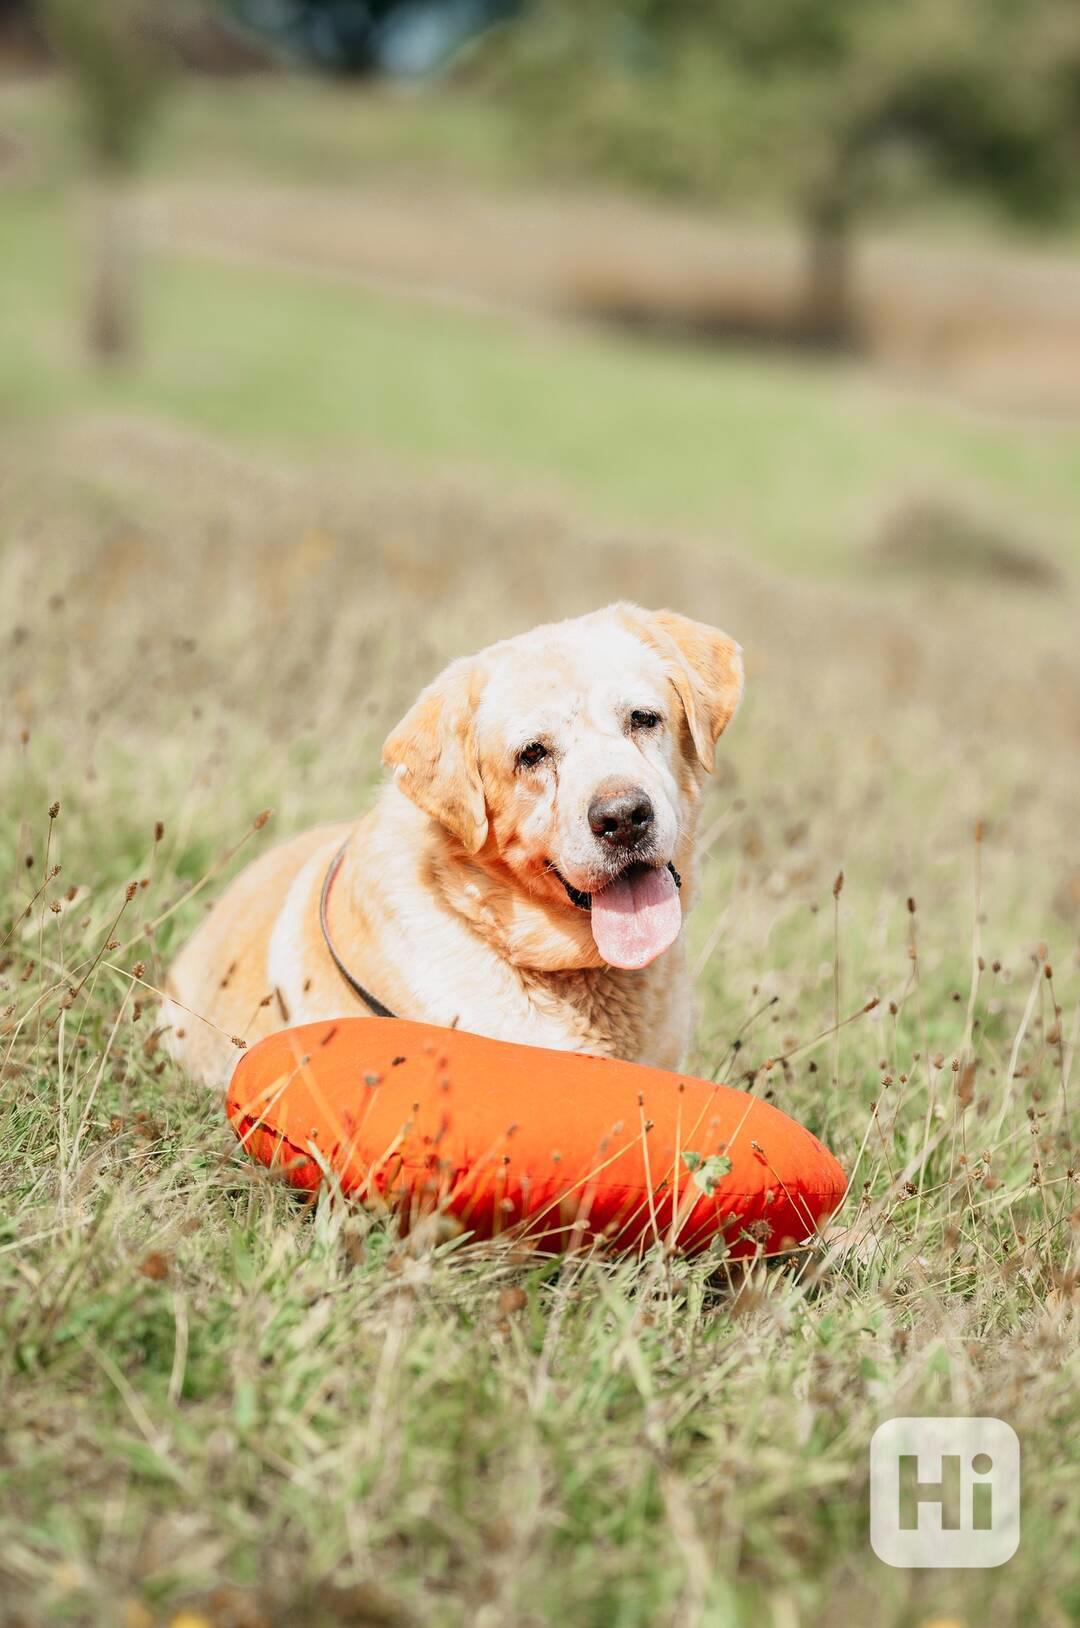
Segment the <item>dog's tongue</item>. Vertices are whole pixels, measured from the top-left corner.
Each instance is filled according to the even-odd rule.
[[[591,923],[594,940],[605,961],[616,968],[637,969],[647,966],[673,943],[681,928],[682,914],[675,882],[669,870],[648,868],[632,871],[591,896]]]

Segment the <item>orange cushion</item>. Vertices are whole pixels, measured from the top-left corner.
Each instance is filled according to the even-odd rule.
[[[806,1239],[838,1206],[846,1187],[839,1163],[813,1135],[768,1103],[733,1088],[634,1064],[545,1050],[398,1019],[344,1018],[286,1029],[259,1042],[238,1062],[227,1096],[227,1113],[245,1148],[299,1187],[315,1191],[330,1170],[345,1193],[395,1209],[405,1228],[438,1209],[479,1237],[488,1237],[519,1226],[539,1248],[562,1249],[602,1239],[615,1248],[645,1247],[658,1239],[686,1252],[704,1249],[720,1234],[733,1255],[775,1251]]]

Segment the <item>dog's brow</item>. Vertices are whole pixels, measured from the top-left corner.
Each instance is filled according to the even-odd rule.
[[[556,709],[551,706],[524,716],[516,716],[511,725],[515,739],[520,745],[538,739],[549,741],[572,725],[582,710],[583,699],[576,697]]]

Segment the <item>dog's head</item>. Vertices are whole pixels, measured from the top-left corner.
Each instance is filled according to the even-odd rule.
[[[383,757],[400,789],[487,869],[497,868],[547,909],[564,913],[574,938],[587,943],[589,927],[599,960],[616,966],[643,967],[669,946],[681,927],[677,864],[686,859],[702,778],[713,766],[715,744],[738,707],[743,685],[741,651],[724,633],[669,611],[653,613],[623,603],[583,617],[535,629],[454,663],[427,689],[385,743]]]

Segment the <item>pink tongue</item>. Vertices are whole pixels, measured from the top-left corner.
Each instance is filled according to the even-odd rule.
[[[647,966],[673,943],[681,928],[682,912],[675,883],[669,869],[649,869],[632,871],[592,895],[591,922],[594,940],[605,961],[616,968],[637,969]]]

